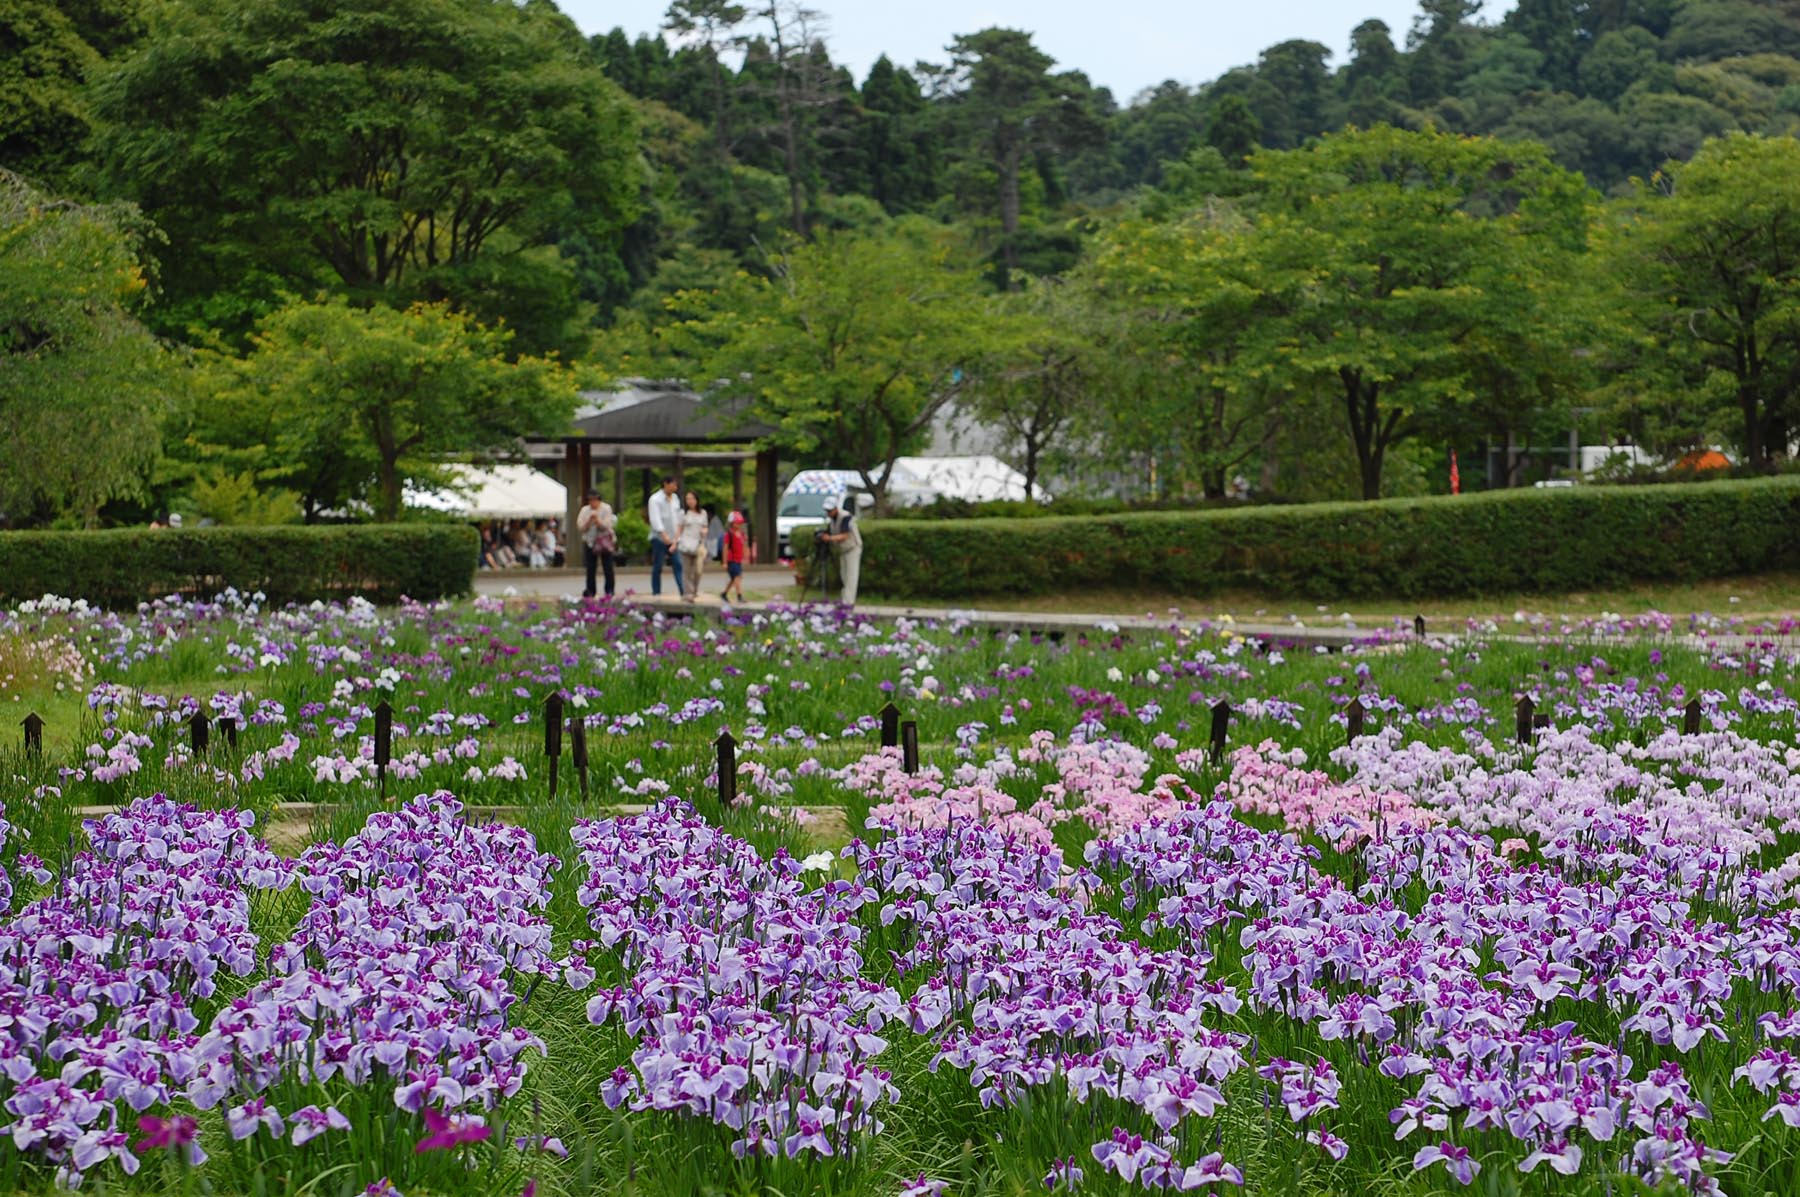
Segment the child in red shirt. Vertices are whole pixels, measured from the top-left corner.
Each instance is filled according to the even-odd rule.
[[[728,580],[722,595],[724,601],[731,602],[733,589],[736,588],[736,601],[743,602],[742,577],[744,567],[748,560],[749,548],[744,517],[741,511],[731,511],[725,535],[723,555],[727,570]]]

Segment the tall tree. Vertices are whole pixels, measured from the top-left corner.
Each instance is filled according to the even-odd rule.
[[[1199,487],[1206,498],[1224,498],[1229,478],[1269,445],[1280,429],[1285,406],[1299,389],[1283,376],[1281,361],[1289,351],[1278,316],[1290,312],[1308,272],[1256,254],[1250,223],[1227,207],[1210,202],[1167,221],[1126,220],[1108,232],[1089,269],[1100,294],[1122,318],[1110,351],[1135,376],[1110,392],[1122,422],[1147,420],[1162,429],[1171,452],[1166,470]]]
[[[294,446],[345,441],[345,460],[370,464],[376,517],[386,522],[399,518],[406,481],[434,478],[444,456],[506,450],[523,434],[557,431],[573,413],[576,397],[569,375],[552,361],[522,357],[510,361],[509,332],[485,327],[445,305],[419,305],[403,311],[381,306],[360,309],[335,300],[285,306],[261,322],[252,351],[239,361],[220,363],[229,376],[221,389],[228,400],[270,411],[274,438]]]
[[[1261,333],[1279,338],[1284,371],[1296,382],[1333,385],[1356,452],[1363,498],[1380,498],[1384,459],[1394,444],[1421,431],[1432,408],[1463,394],[1479,361],[1476,333],[1495,339],[1502,321],[1524,338],[1557,316],[1532,294],[1558,265],[1552,250],[1571,255],[1585,246],[1588,192],[1579,177],[1551,164],[1541,146],[1383,128],[1328,136],[1307,150],[1259,154],[1252,165],[1267,190],[1253,245],[1264,272],[1303,272],[1306,280],[1300,299],[1265,316]]]
[[[718,395],[747,402],[750,411],[779,427],[781,443],[796,453],[858,471],[879,505],[884,507],[894,461],[921,446],[939,412],[965,392],[993,357],[1004,355],[1004,318],[955,243],[942,230],[920,222],[875,234],[820,232],[813,243],[794,242],[771,263],[770,277],[744,275],[722,291],[678,296],[683,318],[658,330],[649,352],[656,372],[723,381]],[[622,368],[641,373],[644,363],[634,358]]]
[[[1338,77],[1345,101],[1344,116],[1350,124],[1363,128],[1384,123],[1393,123],[1396,112],[1395,98],[1403,94],[1406,86],[1399,54],[1393,42],[1390,26],[1377,19],[1369,19],[1360,24],[1351,32],[1351,58]]]
[[[687,51],[705,61],[711,127],[717,153],[722,157],[730,150],[731,138],[728,122],[732,104],[730,74],[723,61],[726,54],[743,46],[745,38],[740,28],[750,12],[746,5],[723,0],[672,0],[664,20],[664,28],[682,40]]]
[[[759,0],[755,12],[766,50],[767,80],[766,85],[773,133],[788,191],[788,228],[801,237],[809,235],[809,195],[820,173],[818,163],[823,119],[838,97],[837,74],[823,45],[826,20],[823,14],[793,0]],[[754,75],[750,62],[746,61],[745,79]]]
[[[945,75],[952,125],[975,144],[984,163],[994,172],[1001,241],[999,249],[1001,287],[1010,290],[1020,265],[1021,175],[1040,153],[1066,150],[1097,138],[1101,132],[1089,106],[1091,86],[1076,72],[1051,73],[1056,61],[1035,46],[1029,32],[992,28],[955,38],[950,47],[952,60]]]
[[[1207,121],[1205,132],[1206,143],[1218,152],[1229,167],[1242,168],[1260,144],[1262,129],[1261,123],[1245,98],[1240,95],[1227,95],[1212,108]]]
[[[926,122],[927,104],[917,78],[904,68],[896,67],[884,54],[875,61],[863,85],[861,97],[863,113],[858,135],[869,192],[891,216],[922,210],[936,197],[938,164],[933,135]]]
[[[1107,367],[1098,333],[1102,322],[1091,289],[1083,282],[1052,278],[1033,279],[1024,290],[1006,298],[1015,324],[1016,349],[1010,359],[1002,355],[990,360],[989,369],[975,377],[967,408],[1006,437],[1024,479],[1027,496],[1037,496],[1046,461],[1100,384]]]
[[[94,94],[107,126],[99,143],[113,189],[140,201],[172,239],[164,283],[186,314],[220,320],[218,297],[248,285],[255,292],[234,317],[241,322],[282,289],[312,290],[324,285],[361,298],[404,303],[419,295],[456,294],[476,258],[522,252],[556,237],[572,212],[597,236],[612,236],[635,212],[639,179],[632,110],[621,92],[607,80],[574,27],[548,6],[496,4],[481,0],[328,0],[299,6],[284,0],[176,0],[149,9],[149,33],[134,51],[101,74]],[[528,344],[536,332],[515,321]]]
[[[92,525],[102,502],[139,493],[158,448],[157,420],[170,373],[166,355],[135,317],[147,286],[140,263],[145,225],[130,208],[92,206],[51,199],[9,171],[0,170],[0,419],[7,431],[0,439],[0,511],[15,521],[40,510],[75,513]]]
[[[1331,76],[1328,64],[1332,51],[1321,43],[1304,40],[1289,40],[1270,47],[1262,52],[1257,71],[1259,81],[1269,86],[1261,91],[1269,100],[1259,111],[1262,122],[1264,144],[1277,148],[1290,148],[1327,128],[1326,109]]]
[[[1527,43],[1542,56],[1542,74],[1553,90],[1570,91],[1576,88],[1579,63],[1591,44],[1591,35],[1585,23],[1586,0],[1518,0],[1503,20],[1503,27],[1522,36]]]
[[[1630,220],[1616,237],[1618,270],[1643,302],[1640,314],[1657,347],[1674,356],[1677,378],[1699,395],[1720,394],[1737,415],[1739,446],[1747,463],[1763,468],[1788,455],[1790,440],[1800,426],[1800,194],[1792,184],[1800,175],[1800,144],[1790,138],[1739,135],[1709,142],[1687,163],[1672,162],[1639,189]]]

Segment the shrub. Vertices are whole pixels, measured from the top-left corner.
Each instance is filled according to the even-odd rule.
[[[1678,581],[1800,567],[1800,479],[1780,479],[1648,487],[1509,491],[1368,503],[1333,503],[1221,511],[1136,513],[1102,517],[873,522],[865,526],[864,575],[871,590],[898,597],[959,598],[985,594],[1030,595],[1105,587],[1200,595],[1238,587],[1311,598],[1371,596],[1416,597],[1515,592],[1552,593],[1649,581]]]
[[[111,608],[129,608],[143,600],[174,594],[209,597],[231,587],[245,594],[261,592],[273,603],[362,596],[377,602],[393,602],[404,596],[425,602],[470,591],[479,547],[477,532],[467,525],[378,525],[149,529],[0,533],[0,600],[14,602],[56,594]]]

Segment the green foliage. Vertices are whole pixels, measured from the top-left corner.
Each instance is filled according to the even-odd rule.
[[[941,91],[967,166],[978,165],[992,181],[987,213],[998,218],[999,290],[1009,290],[1022,265],[1020,244],[1024,173],[1036,164],[1042,183],[1047,156],[1099,140],[1103,132],[1092,111],[1089,82],[1077,72],[1051,72],[1055,60],[1034,46],[1030,33],[1002,28],[991,28],[952,39],[950,65],[941,72]]]
[[[0,170],[0,422],[0,508],[18,521],[37,513],[73,513],[91,520],[106,499],[137,494],[157,451],[157,414],[170,373],[165,353],[135,317],[147,282],[139,263],[143,234],[135,212],[124,206],[92,206],[50,199],[8,171]]]
[[[1800,568],[1800,479],[1663,486],[1504,491],[1465,496],[1203,512],[955,521],[875,521],[864,526],[863,584],[873,593],[908,598],[958,599],[977,595],[1075,593],[1094,586],[1203,596],[1236,587],[1311,598],[1426,597],[1512,593],[1548,594],[1650,581],[1682,581]]]
[[[1140,450],[1155,452],[1166,482],[1197,484],[1208,499],[1224,496],[1227,476],[1268,444],[1295,392],[1294,379],[1276,376],[1271,363],[1284,353],[1277,317],[1305,277],[1258,254],[1251,222],[1235,211],[1207,205],[1169,220],[1126,220],[1113,227],[1097,245],[1089,273],[1100,296],[1122,320],[1110,348],[1115,369],[1105,405],[1119,439]]]
[[[254,472],[247,470],[233,475],[216,468],[205,477],[196,478],[192,488],[192,506],[196,514],[221,526],[271,526],[300,523],[303,514],[299,497],[291,490],[260,487]]]
[[[75,24],[54,0],[0,0],[0,162],[42,180],[55,176],[67,169],[72,150],[86,133],[87,113],[81,90],[82,76],[99,61],[99,55],[81,36]]]
[[[1708,144],[1690,163],[1670,163],[1662,174],[1644,185],[1612,240],[1611,261],[1633,296],[1642,299],[1632,312],[1657,349],[1633,371],[1647,397],[1680,392],[1665,384],[1684,384],[1737,417],[1738,440],[1749,463],[1762,468],[1787,455],[1787,445],[1800,426],[1800,403],[1795,396],[1795,381],[1800,378],[1800,193],[1793,184],[1800,175],[1800,141],[1737,135]]]
[[[277,284],[309,293],[322,285],[384,303],[464,295],[477,259],[520,254],[576,228],[609,238],[635,215],[640,180],[631,109],[594,63],[571,23],[548,5],[493,4],[483,0],[329,0],[300,6],[281,0],[177,0],[147,8],[148,32],[141,44],[100,72],[92,95],[103,127],[97,145],[109,186],[142,204],[183,250],[165,263],[164,279],[179,312],[213,294]],[[531,272],[489,271],[479,285],[521,284],[528,289],[517,305],[487,295],[477,310],[505,312],[520,330],[520,348],[540,350],[563,342],[568,306],[546,316]]]
[[[340,505],[356,493],[371,490],[378,519],[398,519],[406,480],[431,481],[437,463],[449,455],[503,450],[522,434],[559,429],[574,411],[575,397],[570,375],[551,359],[508,358],[509,332],[484,326],[445,305],[419,305],[401,312],[384,306],[358,310],[341,300],[288,305],[261,322],[251,353],[242,358],[212,357],[213,390],[206,402],[222,428],[252,437],[233,446],[261,473],[305,495],[311,509]]]
[[[1245,292],[1278,293],[1258,306],[1253,327],[1233,337],[1224,380],[1240,387],[1271,376],[1292,387],[1307,381],[1333,393],[1350,430],[1365,500],[1381,496],[1383,466],[1390,447],[1426,428],[1450,401],[1479,396],[1518,403],[1557,388],[1572,362],[1581,326],[1552,301],[1553,284],[1583,247],[1587,220],[1587,192],[1579,178],[1551,164],[1541,147],[1383,128],[1332,135],[1303,151],[1258,154],[1251,169],[1268,192],[1233,276]]]
[[[922,223],[910,223],[886,235],[823,233],[811,243],[795,242],[772,263],[773,278],[741,276],[723,290],[677,296],[679,318],[654,333],[647,344],[652,370],[636,355],[622,360],[622,371],[721,380],[720,399],[744,399],[751,414],[778,427],[783,446],[861,471],[872,493],[883,497],[895,459],[919,447],[935,415],[960,394],[991,360],[1005,357],[1015,334],[1004,310],[983,290],[955,240]]]
[[[93,532],[22,532],[0,535],[0,601],[15,602],[56,594],[115,609],[171,594],[210,597],[229,587],[246,595],[261,592],[272,603],[346,599],[354,595],[389,604],[405,597],[424,602],[469,593],[477,560],[478,539],[472,527],[456,525],[406,525],[266,528],[121,529]]]

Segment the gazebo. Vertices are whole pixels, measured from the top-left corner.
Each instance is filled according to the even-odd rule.
[[[758,563],[775,562],[778,456],[774,449],[757,449],[754,443],[775,433],[774,428],[749,416],[742,402],[706,399],[679,383],[631,380],[614,390],[585,392],[569,433],[524,438],[534,460],[552,468],[567,490],[564,543],[577,544],[575,518],[585,492],[591,488],[607,494],[599,479],[602,472],[610,472],[611,503],[616,511],[625,511],[626,474],[640,472],[640,501],[647,502],[658,472],[673,473],[681,486],[686,469],[729,465],[733,471],[733,506],[742,506],[745,462],[754,462],[756,503],[753,519]]]

